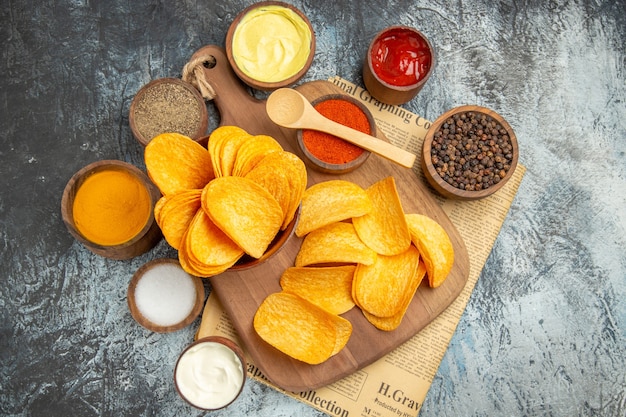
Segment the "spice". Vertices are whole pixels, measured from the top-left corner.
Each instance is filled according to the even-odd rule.
[[[120,170],[110,169],[96,172],[89,176],[77,190],[73,205],[73,218],[77,229],[86,239],[96,244],[107,246],[122,244],[133,238],[142,230],[149,220],[151,211],[151,198],[148,190],[138,178],[130,173]]]
[[[248,76],[256,80],[266,82],[279,82],[287,79],[297,74],[305,65],[310,55],[312,34],[306,21],[292,9],[278,5],[269,5],[255,8],[246,13],[238,24],[233,34],[232,51],[233,57],[239,69]]]
[[[345,164],[359,157],[364,151],[363,149],[331,134],[307,129],[302,131],[302,136],[303,142],[310,153],[317,158],[325,162],[332,164]],[[369,120],[366,114],[355,104],[345,100],[337,99],[331,99],[320,102],[314,106],[317,111],[327,118],[341,124],[367,134],[371,133]]]
[[[172,326],[181,322],[192,312],[196,301],[196,291],[193,278],[177,265],[164,263],[152,267],[143,274],[136,284],[134,296],[136,305],[140,313],[151,322],[159,326]]]
[[[199,102],[196,96],[185,86],[177,82],[167,82],[163,80],[147,85],[136,99],[133,112],[135,127],[140,134],[148,141],[160,134],[174,132],[193,138],[196,136],[202,124],[202,110],[200,106],[205,104]]]
[[[416,84],[423,79],[430,70],[432,58],[428,42],[416,32],[405,28],[392,28],[379,36],[372,45],[370,57],[374,71],[383,82],[397,86],[408,86]]]
[[[447,119],[434,134],[431,152],[432,162],[438,174],[448,183],[456,188],[469,191],[477,191],[489,188],[504,178],[510,169],[513,159],[513,148],[509,135],[502,125],[488,115],[476,112],[463,112],[454,115]]]

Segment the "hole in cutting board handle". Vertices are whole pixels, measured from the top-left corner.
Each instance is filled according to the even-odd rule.
[[[212,54],[207,60],[202,63],[202,64],[206,69],[210,69],[214,68],[217,64],[217,60]]]

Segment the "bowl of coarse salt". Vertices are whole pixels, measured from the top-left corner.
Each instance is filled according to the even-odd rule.
[[[128,304],[132,317],[143,327],[154,332],[165,333],[179,330],[191,324],[198,316],[202,310],[205,299],[205,289],[202,279],[191,275],[184,271],[177,259],[156,259],[145,264],[136,271],[129,284],[127,295]]]

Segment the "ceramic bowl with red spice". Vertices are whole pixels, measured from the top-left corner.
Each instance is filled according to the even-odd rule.
[[[435,55],[434,50],[430,42],[420,31],[408,26],[391,26],[378,33],[372,41],[368,49],[363,68],[363,80],[366,87],[372,96],[381,102],[394,105],[406,103],[415,97],[422,88],[432,73],[435,63]]]
[[[342,139],[330,134],[310,129],[299,129],[297,133],[297,143],[304,157],[305,164],[310,167],[320,172],[332,174],[344,174],[355,170],[365,163],[371,152],[361,148]],[[336,122],[375,137],[377,130],[374,118],[365,105],[350,96],[342,94],[331,94],[320,97],[311,103],[314,108],[325,117]]]

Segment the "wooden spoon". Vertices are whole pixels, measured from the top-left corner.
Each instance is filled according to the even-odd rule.
[[[375,153],[407,168],[412,168],[416,158],[413,154],[384,141],[328,119],[319,113],[315,109],[303,95],[294,89],[286,88],[281,88],[274,91],[267,99],[266,110],[269,117],[273,122],[283,127],[299,129],[310,129],[332,134],[371,152]]]

